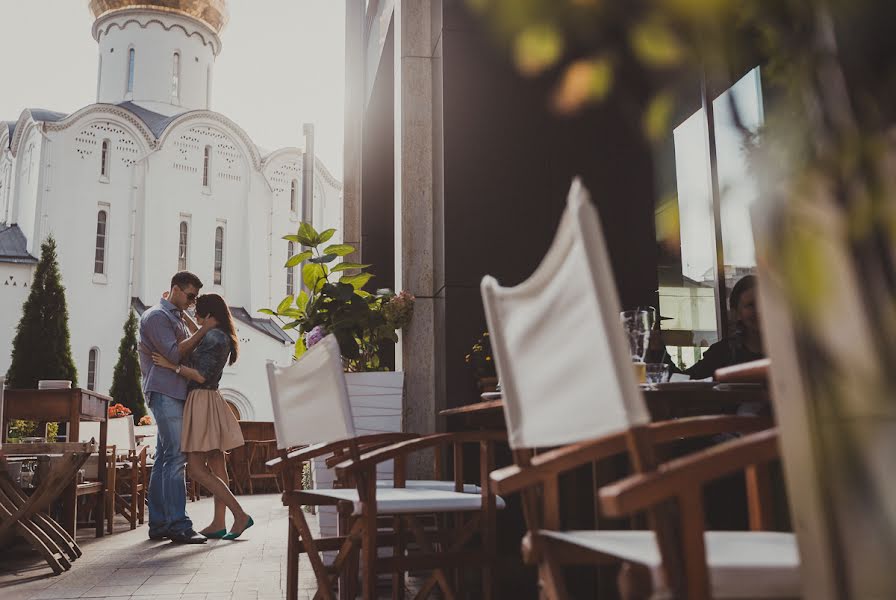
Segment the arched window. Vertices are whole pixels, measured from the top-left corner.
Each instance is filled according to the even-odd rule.
[[[106,250],[107,228],[107,219],[108,215],[105,210],[98,210],[95,246],[95,259],[94,274],[105,274],[106,270],[105,260]]]
[[[180,54],[176,51],[173,55],[172,66],[172,82],[171,95],[175,98],[179,98],[179,86],[180,64]]]
[[[214,265],[214,275],[213,280],[214,284],[220,285],[222,281],[223,253],[224,245],[224,230],[223,226],[217,226],[215,234]]]
[[[188,225],[186,221],[181,221],[179,231],[178,269],[179,271],[183,271],[187,269],[187,256],[188,234]]]
[[[94,347],[90,349],[89,354],[87,377],[87,390],[96,390],[96,386],[98,362],[98,349]]]
[[[104,139],[101,148],[101,161],[100,176],[108,181],[109,173],[110,151],[110,139]]]
[[[298,202],[298,181],[294,178],[291,183],[290,198],[290,210],[293,214],[297,212]]]
[[[202,183],[204,187],[208,187],[209,185],[210,164],[211,154],[211,146],[207,145],[204,149]]]
[[[126,91],[132,94],[134,85],[135,71],[135,51],[134,47],[129,49],[128,58],[127,87]]]
[[[286,295],[294,295],[294,267],[287,268],[286,291]],[[293,256],[295,252],[294,242],[289,241],[288,244],[287,260]]]

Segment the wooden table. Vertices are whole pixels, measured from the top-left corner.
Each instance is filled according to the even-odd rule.
[[[653,421],[694,416],[720,414],[732,414],[745,403],[757,403],[764,408],[770,407],[768,391],[762,387],[722,390],[718,390],[708,386],[695,385],[693,389],[682,388],[659,390],[643,390],[644,398]],[[502,399],[491,399],[485,401],[440,411],[441,416],[460,419],[467,428],[480,429],[505,428],[505,424],[503,412],[504,404]]]
[[[36,421],[40,423],[57,422],[68,422],[68,441],[74,443],[79,441],[79,426],[81,421],[100,421],[100,437],[98,451],[98,475],[101,485],[101,501],[97,502],[96,517],[96,537],[102,537],[105,506],[104,498],[106,487],[106,470],[105,461],[106,455],[108,407],[112,399],[96,392],[80,388],[66,389],[28,390],[6,389],[4,395],[3,425],[2,436],[6,435],[9,420],[18,419]],[[74,537],[77,517],[77,504],[76,483],[74,478],[61,495],[63,506],[61,525],[68,534]]]

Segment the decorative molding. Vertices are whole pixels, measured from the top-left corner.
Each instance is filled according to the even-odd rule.
[[[236,407],[240,414],[241,420],[246,420],[250,421],[255,419],[255,408],[245,395],[235,389],[226,387],[220,387],[219,392],[224,400],[230,402]]]
[[[141,120],[128,110],[111,104],[94,104],[80,110],[57,122],[45,122],[42,129],[46,132],[64,131],[87,117],[95,117],[85,127],[96,121],[105,119],[110,120],[123,127],[137,139],[142,139],[145,144],[144,152],[156,149],[159,144],[150,130]]]
[[[30,133],[31,129],[38,126],[38,122],[33,119],[30,109],[24,109],[17,122],[14,132],[14,136],[10,145],[10,150],[13,157],[17,156],[19,147],[25,137],[26,132]]]
[[[244,154],[248,157],[253,168],[257,171],[261,171],[262,167],[261,158],[257,148],[243,129],[234,122],[220,113],[204,110],[195,110],[184,113],[173,120],[166,128],[157,142],[159,147],[163,146],[167,140],[178,127],[192,121],[211,121],[213,125],[216,124],[233,133],[243,147]]]
[[[196,26],[196,30],[190,31],[181,23],[174,23],[167,26],[157,15],[150,11],[135,10],[128,11],[128,16],[124,21],[118,20],[123,16],[119,13],[111,14],[96,21],[92,28],[92,33],[95,40],[100,41],[100,37],[108,34],[112,27],[117,27],[121,30],[125,29],[127,25],[134,23],[142,29],[146,29],[152,23],[158,24],[166,31],[170,31],[175,28],[180,28],[188,38],[195,35],[201,39],[204,46],[210,46],[216,57],[220,52],[222,45],[219,37],[203,23],[194,20],[188,17],[173,13],[170,15],[172,19],[181,18]]]
[[[264,157],[262,169],[264,169],[278,160],[284,157],[295,156],[300,159],[304,156],[304,152],[301,148],[293,147],[284,147],[271,152]],[[339,191],[343,189],[343,184],[335,178],[318,156],[315,156],[315,174],[321,176],[328,183]],[[301,173],[301,160],[299,163],[299,170]]]

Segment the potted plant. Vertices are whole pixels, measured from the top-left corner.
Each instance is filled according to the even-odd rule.
[[[302,222],[295,235],[283,236],[285,240],[300,244],[303,250],[287,260],[285,267],[289,269],[302,265],[301,277],[304,289],[296,295],[286,296],[275,309],[261,309],[262,313],[279,317],[286,321],[282,328],[299,332],[294,349],[297,358],[326,335],[333,334],[338,341],[345,366],[347,383],[355,430],[365,433],[402,431],[403,372],[388,371],[381,357],[383,347],[398,342],[398,331],[409,323],[413,313],[414,297],[405,290],[397,294],[387,288],[371,293],[362,289],[374,275],[367,270],[372,265],[349,262],[343,258],[355,252],[354,246],[346,244],[328,244],[336,229],[328,229],[319,233],[308,223]],[[315,461],[312,469],[316,487],[328,487],[333,476],[321,461]],[[335,533],[335,511],[330,519],[321,512],[321,531],[331,525]],[[392,476],[385,468],[380,476]]]

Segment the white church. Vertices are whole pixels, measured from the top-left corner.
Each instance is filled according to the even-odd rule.
[[[131,308],[139,312],[157,302],[176,271],[186,269],[196,273],[205,283],[202,291],[223,294],[232,308],[241,342],[240,361],[225,369],[220,391],[244,420],[273,420],[264,366],[267,359],[286,362],[292,353],[290,336],[257,310],[275,306],[299,285],[300,275],[283,268],[288,255],[298,252],[281,237],[295,232],[299,222],[303,176],[303,149],[288,147],[270,151],[257,147],[239,125],[212,109],[214,64],[222,47],[219,35],[227,19],[225,0],[89,0],[95,20],[91,31],[99,47],[97,102],[70,114],[26,107],[16,121],[0,122],[0,374],[9,368],[12,341],[43,239],[52,234],[57,241],[60,267],[67,294],[72,349],[81,386],[108,393],[123,325]],[[342,230],[341,183],[316,159],[313,172],[313,225]]]

